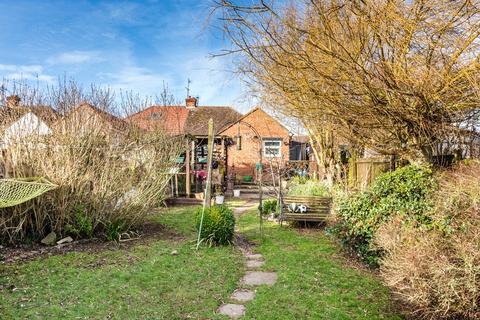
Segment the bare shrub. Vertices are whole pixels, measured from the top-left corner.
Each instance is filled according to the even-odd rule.
[[[115,110],[115,99],[111,98],[103,91],[94,89],[86,93],[76,86],[70,84],[61,95],[50,96],[55,117],[49,124],[51,132],[47,133],[34,130],[25,136],[13,135],[5,143],[3,151],[6,175],[13,178],[39,176],[44,177],[60,187],[24,204],[0,210],[0,242],[13,242],[38,239],[51,231],[63,236],[72,232],[74,237],[81,234],[104,233],[115,225],[118,232],[126,231],[142,222],[148,213],[165,199],[171,168],[175,166],[175,161],[182,150],[183,138],[167,136],[160,131],[144,132],[119,118],[112,115]],[[26,108],[35,112],[39,105],[11,107],[6,116],[14,114],[13,109]],[[74,105],[78,101],[72,95],[82,97],[91,102]],[[92,226],[76,226],[80,221]],[[81,228],[89,231],[83,233]]]
[[[402,222],[400,218],[386,224],[376,233],[376,242],[385,252],[381,269],[384,280],[399,296],[411,306],[411,311],[417,317],[432,319],[456,319],[460,318],[471,319],[479,319],[480,313],[480,163],[476,162],[467,165],[461,165],[453,170],[443,173],[440,179],[440,187],[435,196],[436,206],[432,215],[432,228],[422,228]]]

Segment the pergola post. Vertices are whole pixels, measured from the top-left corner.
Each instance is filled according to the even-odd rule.
[[[191,193],[191,185],[190,166],[191,166],[190,161],[190,145],[189,141],[187,141],[186,146],[186,155],[185,159],[186,173],[186,193],[187,197],[190,197]]]
[[[214,141],[214,130],[213,119],[210,119],[208,123],[208,143],[207,150],[208,148],[207,159],[207,176],[205,194],[205,204],[208,209],[211,205],[211,192],[212,170],[213,153]]]

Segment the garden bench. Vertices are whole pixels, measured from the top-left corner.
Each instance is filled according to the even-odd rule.
[[[330,197],[308,196],[284,196],[282,206],[283,217],[282,220],[287,221],[301,221],[308,222],[306,221],[320,222],[325,221],[328,216],[330,215],[332,199]]]

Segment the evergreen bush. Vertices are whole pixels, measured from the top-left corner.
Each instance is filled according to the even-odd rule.
[[[427,213],[432,206],[429,196],[435,187],[435,181],[433,177],[431,168],[426,166],[410,165],[379,176],[368,190],[356,194],[341,201],[337,208],[337,223],[331,230],[337,235],[345,246],[354,252],[366,263],[373,266],[378,265],[378,259],[381,255],[382,251],[372,245],[372,240],[377,230],[381,225],[390,220],[393,215],[400,215],[404,221],[413,220],[427,227],[432,223]]]
[[[234,235],[235,218],[232,210],[224,205],[219,205],[209,208],[205,208],[202,228],[200,236],[201,240],[211,245],[223,245],[232,244]],[[198,232],[200,226],[202,213],[202,208],[199,208],[196,212],[196,228]]]
[[[277,199],[269,199],[263,201],[263,208],[262,212],[264,215],[268,215],[272,213],[276,213],[277,211],[278,203]]]

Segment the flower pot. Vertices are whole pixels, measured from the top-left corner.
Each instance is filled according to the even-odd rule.
[[[224,195],[216,195],[215,198],[215,203],[218,204],[223,204],[224,202]]]
[[[233,196],[236,197],[240,197],[240,189],[234,189],[233,192]]]

